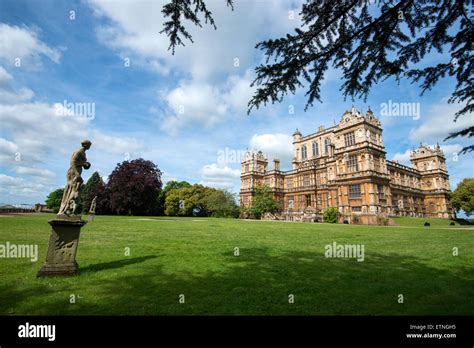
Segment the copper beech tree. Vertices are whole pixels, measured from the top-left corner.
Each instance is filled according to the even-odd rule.
[[[147,215],[154,214],[157,209],[157,199],[162,187],[161,172],[157,166],[151,161],[142,159],[137,159],[129,161],[120,162],[110,175],[107,184],[107,188],[110,196],[110,207],[113,212],[120,215]]]

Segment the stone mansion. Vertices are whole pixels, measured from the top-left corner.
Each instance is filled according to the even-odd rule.
[[[450,191],[445,157],[438,144],[434,149],[424,145],[411,152],[411,167],[385,159],[386,151],[383,143],[381,123],[369,109],[365,116],[353,107],[351,111],[346,111],[338,124],[328,128],[320,126],[316,133],[303,136],[297,129],[293,135],[294,158],[292,162],[293,170],[281,171],[279,159],[273,159],[273,169],[268,169],[268,162],[261,151],[255,152],[247,152],[242,163],[240,202],[241,207],[249,207],[257,184],[265,184],[271,187],[274,197],[282,207],[281,218],[288,220],[303,220],[308,216],[318,217],[327,207],[337,207],[343,219],[353,220],[355,215],[359,215],[361,223],[375,223],[378,216],[402,216],[450,218],[454,216],[447,197]]]

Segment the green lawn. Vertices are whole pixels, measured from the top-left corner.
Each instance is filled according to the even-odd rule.
[[[0,315],[188,315],[192,314],[215,315],[406,315],[474,314],[474,230],[459,229],[445,220],[430,219],[431,228],[423,228],[424,219],[397,218],[398,227],[270,222],[204,218],[151,218],[98,216],[83,228],[77,258],[82,273],[76,277],[38,279],[35,275],[45,259],[50,228],[47,222],[54,215],[0,217],[0,243],[39,244],[39,260],[34,263],[27,259],[0,259]],[[335,242],[339,244],[364,244],[365,260],[358,263],[356,259],[324,257],[325,245]],[[73,304],[69,302],[71,293],[81,297]],[[178,303],[179,294],[185,294],[185,304]],[[295,304],[288,303],[288,294],[294,294]],[[397,303],[399,293],[404,295],[404,304]],[[459,248],[459,256],[452,256],[453,247]],[[239,247],[240,256],[234,256],[234,247]],[[130,248],[131,256],[124,256],[125,248]]]

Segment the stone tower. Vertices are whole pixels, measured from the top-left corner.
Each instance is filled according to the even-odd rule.
[[[251,204],[252,198],[254,194],[255,188],[258,184],[262,184],[264,179],[265,174],[267,173],[268,161],[265,157],[261,151],[255,152],[246,152],[243,162],[242,160],[241,190],[240,201],[242,207],[247,207]]]
[[[448,194],[450,190],[449,183],[449,176],[447,170],[445,156],[438,143],[433,149],[426,145],[420,144],[419,148],[412,151],[410,155],[410,160],[414,168],[418,170],[421,174],[420,183],[420,188],[425,194],[425,204],[427,216],[433,217],[448,218],[452,217],[452,210],[449,204],[449,199]]]
[[[354,212],[360,212],[364,214],[389,214],[391,206],[390,183],[385,156],[385,149],[382,139],[382,130],[380,122],[374,115],[370,108],[365,115],[353,107],[344,113],[338,126],[334,131],[335,159],[335,180],[338,184],[338,205],[341,213],[350,214]]]

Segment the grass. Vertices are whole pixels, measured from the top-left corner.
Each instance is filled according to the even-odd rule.
[[[449,224],[453,221],[447,219],[429,218],[424,218],[402,217],[396,217],[392,219],[394,219],[395,223],[401,226],[418,227],[423,227],[425,222],[430,222],[430,227],[445,228],[449,228],[470,227],[468,226],[463,226],[456,222],[454,222],[454,227]]]
[[[79,276],[63,278],[35,278],[45,258],[50,230],[48,221],[53,215],[32,215],[0,217],[0,243],[39,244],[39,262],[22,259],[0,258],[0,315],[312,315],[473,315],[474,309],[474,231],[452,226],[445,220],[429,219],[431,228],[422,227],[425,219],[399,218],[397,227],[252,221],[208,218],[150,218],[98,216],[82,229],[77,258],[82,271]],[[363,244],[365,248],[365,262],[344,258],[325,258],[325,245],[335,242],[339,244]],[[185,304],[178,303],[179,294],[185,294]],[[295,304],[288,303],[289,293],[295,296]],[[399,293],[404,295],[404,304],[397,303]],[[453,247],[459,248],[459,256],[453,256]],[[71,294],[81,297],[70,303]],[[125,248],[130,248],[130,256],[124,256]],[[241,256],[233,256],[236,246]]]

